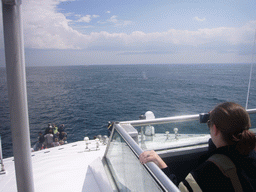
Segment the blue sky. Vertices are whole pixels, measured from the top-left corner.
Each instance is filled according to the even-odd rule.
[[[252,62],[253,41],[256,27],[256,1],[252,0],[145,0],[138,1],[101,0],[22,0],[22,11],[24,30],[24,37],[26,57],[26,64],[29,66],[60,65],[118,64],[132,64],[211,63],[248,63]],[[2,21],[0,21],[0,66],[4,66],[3,51],[3,36]]]

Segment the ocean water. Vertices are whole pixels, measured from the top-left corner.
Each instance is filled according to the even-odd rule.
[[[175,65],[102,65],[51,67],[26,67],[29,116],[31,140],[32,146],[37,140],[38,131],[44,131],[48,123],[65,124],[65,130],[68,134],[68,142],[82,140],[86,136],[92,137],[99,134],[103,135],[107,133],[107,125],[108,121],[113,121],[134,120],[147,111],[153,111],[156,117],[164,117],[178,115],[183,115],[200,113],[210,111],[216,104],[227,101],[234,101],[245,107],[251,64],[207,64]],[[0,68],[0,133],[2,141],[3,154],[4,158],[12,156],[12,147],[6,76],[5,68]],[[256,80],[255,73],[253,73],[248,108],[256,108]]]

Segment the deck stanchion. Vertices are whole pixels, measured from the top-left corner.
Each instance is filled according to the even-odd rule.
[[[2,0],[3,19],[4,33],[5,49],[6,69],[7,75],[8,97],[10,109],[11,130],[12,134],[13,151],[15,164],[15,168],[17,188],[19,192],[21,191],[32,192],[34,191],[34,187],[32,167],[30,138],[29,127],[28,113],[27,96],[26,83],[24,51],[23,32],[22,28],[21,11],[21,0]]]

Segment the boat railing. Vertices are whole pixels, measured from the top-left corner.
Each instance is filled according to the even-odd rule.
[[[126,125],[130,125],[137,129],[139,134],[137,139],[140,147],[144,150],[164,150],[200,144],[201,145],[207,144],[210,137],[208,128],[206,124],[207,120],[203,123],[200,121],[204,118],[201,117],[206,117],[207,113],[201,113],[199,114],[189,115],[185,115],[169,117],[162,118],[144,119],[129,121],[123,121],[119,123],[122,126]],[[248,109],[247,112],[249,113],[251,120],[251,131],[256,133],[256,108],[252,109]],[[194,138],[197,137],[197,139]]]
[[[138,158],[143,151],[139,146],[136,141],[136,130],[130,125],[122,125],[118,123],[114,123],[114,128],[111,135],[109,144],[107,148],[104,156],[114,181],[119,191],[134,191],[132,190],[141,191],[179,191],[177,187],[172,182],[158,167],[155,163],[150,162],[145,165],[141,164]]]
[[[2,152],[2,147],[1,138],[1,134],[0,136],[0,174],[5,174],[6,173],[4,167],[3,159]]]
[[[157,124],[164,124],[178,122],[183,122],[188,121],[199,120],[200,116],[200,114],[195,114],[193,115],[185,115],[170,117],[161,118],[151,119],[140,120],[124,121],[120,122],[120,124],[130,124],[135,127],[136,126],[154,125]],[[248,114],[255,114],[256,112],[256,108],[252,109],[247,109]]]
[[[163,124],[178,122],[182,122],[189,121],[198,120],[199,118],[199,114],[195,114],[197,115],[187,115],[179,116],[169,117],[161,118],[140,120],[127,121],[123,121],[119,123],[122,124],[130,124],[135,127],[136,126],[144,126],[148,125]]]

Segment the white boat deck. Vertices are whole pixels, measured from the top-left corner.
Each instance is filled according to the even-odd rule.
[[[105,153],[106,145],[100,143],[99,150],[96,150],[96,140],[90,140],[89,147],[92,151],[85,150],[85,141],[80,141],[64,145],[35,152],[32,152],[32,163],[34,180],[35,192],[41,192],[50,191],[57,192],[67,192],[74,191],[89,192],[112,191],[103,166],[101,160]],[[195,144],[201,141],[204,142],[208,141],[210,135],[195,135],[179,134],[176,140],[174,134],[170,134],[168,140],[166,134],[157,134],[151,137],[144,136],[144,140],[143,144],[140,143],[141,147],[145,150],[183,146],[187,144],[190,145],[194,142]],[[11,157],[4,159],[4,163],[6,174],[0,175],[0,192],[17,192],[16,183],[15,170],[13,157]],[[139,141],[141,141],[141,135],[139,135]],[[125,164],[128,162],[120,164]]]
[[[35,191],[38,192],[44,192],[48,191],[59,192],[83,191],[94,192],[101,191],[99,186],[94,177],[92,169],[87,166],[94,162],[98,157],[102,158],[106,149],[106,145],[100,144],[100,150],[96,150],[96,142],[90,140],[92,144],[88,145],[93,149],[89,152],[85,151],[85,141],[80,141],[64,145],[35,152],[32,152],[32,161],[34,181]],[[17,192],[16,184],[15,169],[14,164],[13,157],[4,159],[4,166],[7,173],[0,175],[0,192]]]
[[[203,144],[203,143],[207,144],[209,139],[210,139],[210,134],[178,134],[176,139],[175,137],[175,134],[169,134],[167,140],[167,135],[165,134],[156,134],[153,136],[147,136],[143,135],[143,142],[141,139],[141,135],[139,135],[139,140],[141,148],[145,150],[153,150],[175,148],[179,147],[183,147],[187,145],[197,145],[201,143]]]
[[[107,147],[100,142],[99,150],[96,150],[96,140],[90,140],[89,147],[91,151],[86,150],[85,141],[80,141],[60,146],[31,153],[32,157],[32,162],[34,182],[35,192],[68,192],[72,191],[79,192],[88,192],[113,191],[105,172],[105,170],[101,161]],[[139,144],[143,150],[161,149],[161,154],[167,153],[169,149],[174,148],[173,151],[185,150],[183,148],[187,146],[200,145],[207,146],[207,142],[210,137],[210,134],[179,134],[177,140],[174,134],[169,134],[168,139],[166,134],[156,134],[153,136],[143,136],[143,141],[141,144],[141,135],[139,135]],[[6,174],[0,174],[0,192],[17,192],[14,159],[12,156],[3,160],[6,172]],[[132,172],[140,170],[138,168],[134,169],[130,169],[129,158],[131,157],[127,154],[122,160],[126,162],[119,161],[121,156],[124,156],[124,151],[120,150],[111,152],[117,157],[118,161],[116,161],[114,165],[121,166],[120,170],[124,169]],[[127,165],[128,167],[123,167],[123,165]]]

